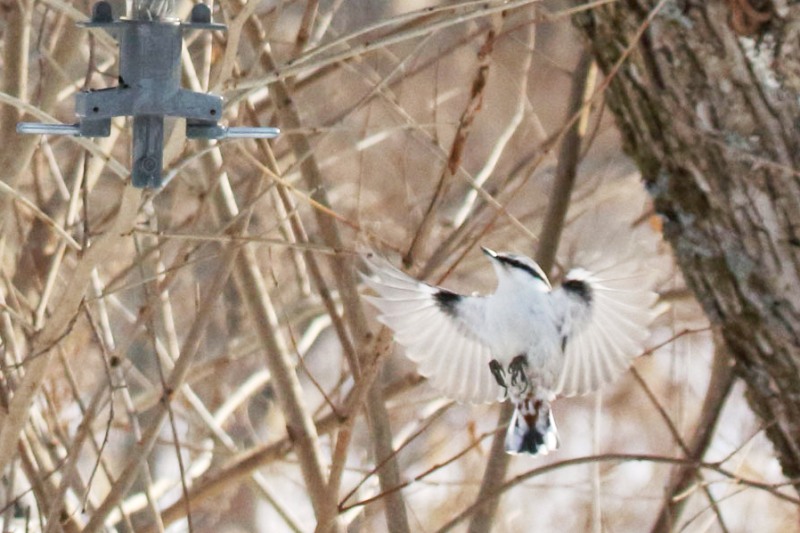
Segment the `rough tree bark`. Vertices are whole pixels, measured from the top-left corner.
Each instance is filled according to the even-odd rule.
[[[748,403],[762,420],[785,474],[800,492],[800,236],[800,178],[797,170],[800,157],[800,135],[798,131],[800,76],[800,3],[793,1],[740,0],[688,1],[624,0],[582,14],[575,22],[583,32],[601,69],[609,76],[628,48],[633,50],[609,84],[604,96],[617,121],[627,153],[636,161],[663,222],[664,236],[671,244],[688,285],[694,291],[710,320],[718,326],[735,361],[735,372],[746,382]],[[640,28],[649,22],[649,27],[635,43]]]

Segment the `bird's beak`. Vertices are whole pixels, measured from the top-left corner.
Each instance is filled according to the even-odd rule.
[[[486,247],[481,246],[481,248],[484,254],[485,254],[492,259],[497,259],[497,253],[494,251]]]

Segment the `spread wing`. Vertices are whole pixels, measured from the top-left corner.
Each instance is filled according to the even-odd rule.
[[[362,275],[367,285],[376,292],[378,296],[363,296],[381,312],[379,320],[394,331],[395,340],[405,348],[406,356],[418,364],[418,372],[427,378],[434,387],[448,397],[463,402],[479,403],[497,401],[501,396],[501,390],[489,371],[489,363],[492,358],[490,350],[462,318],[467,310],[474,315],[482,307],[482,297],[465,296],[412,279],[385,260],[371,255],[363,257],[372,275]]]
[[[655,293],[621,282],[603,282],[582,270],[576,270],[569,273],[560,287],[552,293],[556,304],[563,312],[562,341],[565,361],[556,390],[558,395],[569,396],[589,393],[612,381],[629,368],[634,358],[642,352],[644,344],[649,334],[648,327],[653,318],[652,306],[656,299]]]

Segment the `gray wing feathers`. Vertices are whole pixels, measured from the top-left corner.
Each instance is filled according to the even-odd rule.
[[[583,272],[579,275],[591,290],[591,303],[575,297],[562,287],[554,292],[554,298],[560,299],[566,315],[575,318],[565,332],[566,340],[564,355],[564,364],[556,390],[558,395],[569,396],[589,393],[612,381],[629,368],[634,358],[641,353],[649,332],[648,328],[654,314],[651,308],[656,298],[655,294],[650,291],[614,282],[605,283]]]
[[[479,403],[495,401],[501,396],[501,390],[489,372],[490,350],[470,329],[464,322],[444,310],[436,298],[441,289],[412,279],[386,261],[373,256],[363,258],[372,275],[362,275],[365,282],[378,296],[365,295],[364,298],[380,311],[379,320],[394,331],[395,340],[404,347],[407,357],[417,363],[419,373],[428,378],[432,386],[450,398],[464,402]],[[461,297],[465,301],[475,297]]]

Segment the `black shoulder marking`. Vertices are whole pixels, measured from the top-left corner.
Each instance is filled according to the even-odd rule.
[[[569,293],[576,296],[585,302],[587,305],[592,303],[593,296],[591,287],[586,281],[571,279],[563,281],[562,285],[563,289]]]
[[[456,316],[457,312],[457,307],[463,296],[445,289],[439,289],[433,296],[436,301],[439,308],[449,316]]]

